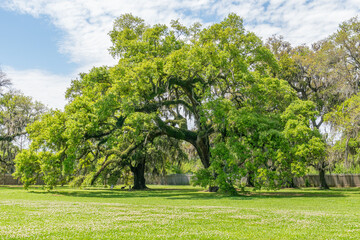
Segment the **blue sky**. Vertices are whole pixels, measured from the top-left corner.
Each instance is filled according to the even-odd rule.
[[[0,8],[0,23],[1,35],[4,36],[0,38],[0,65],[8,65],[19,70],[34,69],[43,69],[58,74],[68,74],[76,70],[77,64],[70,62],[70,58],[65,54],[61,54],[58,49],[59,47],[59,43],[65,34],[61,29],[54,27],[49,19],[44,16],[39,18],[34,18],[33,16],[19,13],[14,11],[8,11]]]
[[[18,89],[51,107],[62,108],[65,104],[64,93],[71,81],[81,72],[87,72],[92,66],[113,65],[116,61],[109,55],[107,50],[110,45],[110,41],[107,34],[111,29],[113,20],[121,14],[130,12],[145,19],[149,24],[160,23],[168,24],[172,19],[178,19],[185,24],[190,24],[197,20],[205,25],[222,20],[229,12],[234,12],[243,17],[247,29],[254,32],[265,40],[273,34],[281,34],[294,45],[305,43],[309,44],[322,39],[335,31],[340,23],[360,14],[360,0],[242,0],[238,1],[228,0],[134,0],[130,1],[118,0],[0,0],[0,67],[12,80],[14,87]]]

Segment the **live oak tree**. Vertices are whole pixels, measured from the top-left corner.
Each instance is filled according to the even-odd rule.
[[[133,60],[131,64],[137,62],[140,56],[142,64],[146,64],[149,71],[153,67],[152,73],[145,77],[149,81],[142,84],[149,87],[144,99],[136,106],[135,111],[145,111],[149,113],[160,110],[160,117],[155,119],[156,124],[168,136],[186,141],[192,144],[197,151],[205,169],[210,168],[211,145],[215,144],[209,137],[220,131],[224,131],[224,127],[217,128],[213,114],[215,110],[222,111],[226,119],[226,108],[218,110],[216,104],[220,104],[224,101],[228,102],[236,109],[249,105],[256,106],[256,100],[263,92],[258,91],[259,85],[272,84],[273,79],[269,77],[270,71],[277,67],[274,59],[267,49],[263,47],[260,40],[251,33],[245,32],[242,25],[241,19],[234,15],[230,15],[227,19],[206,29],[199,31],[194,27],[188,29],[176,22],[172,22],[177,31],[174,33],[179,36],[175,51],[164,59],[168,53],[163,51],[161,56],[157,52],[153,57],[150,51],[145,62],[142,56],[149,51],[146,47],[140,48],[145,44],[141,41],[146,34],[131,38],[124,38],[125,31],[121,29],[125,26],[121,17],[115,26],[122,30],[115,29],[111,34],[115,46],[112,49],[114,55],[121,57],[119,62],[124,63],[127,56]],[[135,25],[139,28],[134,32],[145,32],[141,20],[135,19],[140,21]],[[189,117],[192,121],[192,130],[187,126]],[[157,44],[159,50],[164,46],[161,42]],[[215,179],[218,174],[215,170],[213,174]],[[141,107],[144,101],[146,105]],[[219,121],[226,121],[224,118]],[[276,91],[280,89],[271,89]]]
[[[61,179],[93,183],[104,173],[110,169],[120,169],[125,165],[132,167],[142,166],[137,172],[143,176],[143,169],[149,149],[160,137],[166,137],[191,144],[195,149],[204,167],[214,181],[209,184],[211,190],[217,190],[216,185],[232,192],[239,176],[251,175],[259,186],[266,184],[271,188],[286,170],[292,171],[292,160],[288,157],[282,157],[277,149],[281,147],[282,140],[277,141],[272,139],[284,139],[284,129],[287,120],[282,120],[281,115],[296,98],[295,94],[285,81],[273,77],[278,68],[277,62],[271,53],[254,34],[244,29],[242,19],[235,14],[231,14],[221,22],[203,28],[197,23],[185,28],[179,21],[172,21],[170,28],[163,24],[148,25],[141,19],[126,13],[115,20],[113,30],[109,33],[112,43],[110,53],[119,60],[115,66],[93,68],[88,74],[81,74],[79,79],[73,81],[67,92],[69,102],[63,112],[56,111],[46,115],[28,128],[32,143],[30,148],[17,158],[17,176],[21,177],[23,182],[30,184],[36,174],[42,174],[46,183],[50,185],[57,185]],[[220,154],[224,145],[231,147],[233,143],[237,146],[227,155]],[[229,173],[238,176],[228,181]],[[236,145],[236,140],[240,140],[240,146]]]

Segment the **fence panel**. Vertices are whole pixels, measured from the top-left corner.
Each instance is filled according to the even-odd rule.
[[[360,187],[360,174],[333,174],[329,175],[324,176],[329,187]],[[301,187],[311,186],[316,187],[320,185],[320,180],[318,175],[307,175],[303,177],[294,178],[294,182],[296,186]]]

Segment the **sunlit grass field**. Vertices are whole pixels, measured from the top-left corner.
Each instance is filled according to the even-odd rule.
[[[360,239],[360,189],[356,188],[322,191],[314,189],[286,189],[278,191],[265,191],[249,193],[234,197],[205,192],[201,189],[188,186],[150,186],[151,190],[143,191],[127,191],[119,189],[81,189],[59,188],[49,192],[40,188],[31,188],[27,191],[19,187],[0,187],[0,239]]]

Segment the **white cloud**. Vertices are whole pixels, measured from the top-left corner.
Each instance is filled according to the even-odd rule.
[[[70,85],[72,77],[70,76],[62,76],[56,75],[40,70],[28,70],[20,71],[8,66],[2,66],[3,70],[11,80],[14,88],[19,89],[27,96],[32,96],[36,100],[46,104],[48,107],[62,109],[65,104],[65,91]]]
[[[264,40],[274,34],[284,35],[285,39],[296,45],[304,43],[308,44],[323,39],[335,31],[340,23],[360,13],[360,0],[271,0],[201,0],[197,1],[189,0],[134,0],[130,1],[120,0],[23,0],[3,0],[3,7],[8,9],[37,17],[42,16],[49,18],[53,25],[65,32],[65,36],[60,42],[59,51],[69,56],[71,60],[80,66],[79,71],[88,71],[92,66],[113,65],[116,61],[110,57],[107,50],[111,44],[107,33],[111,30],[114,19],[124,13],[132,13],[143,18],[150,24],[159,23],[167,24],[173,19],[179,19],[185,24],[189,24],[195,21],[203,21],[211,19],[221,19],[231,12],[236,13],[244,18],[247,29],[253,31]],[[43,71],[31,71],[33,77],[44,79],[48,77],[55,79],[50,81],[64,81],[68,84],[70,80],[64,80],[64,76],[51,76]],[[26,76],[21,72],[15,74],[15,70],[13,79],[19,76],[30,81],[30,77]],[[61,83],[61,89],[56,91],[62,91],[66,88]],[[57,90],[49,84],[49,89]]]
[[[273,34],[279,34],[284,36],[286,40],[290,41],[293,45],[306,44],[310,44],[326,37],[335,31],[340,23],[360,13],[360,0],[315,0],[311,1],[301,0],[290,0],[286,1],[280,0],[262,0],[242,1],[220,0],[212,7],[217,14],[224,17],[231,11],[236,13],[243,17],[247,28],[254,32],[265,40]]]
[[[185,23],[190,23],[195,20],[201,20],[200,13],[213,14],[214,18],[218,17],[223,18],[230,12],[234,12],[242,16],[250,29],[255,30],[257,34],[263,37],[268,37],[272,30],[277,29],[277,33],[281,34],[290,39],[296,44],[313,42],[325,37],[337,28],[338,24],[360,13],[360,0],[315,0],[311,1],[303,0],[252,0],[248,1],[242,0],[238,1],[228,0],[201,0],[197,1],[187,0],[145,0],[120,1],[106,0],[55,0],[51,1],[45,0],[7,0],[5,6],[10,9],[35,16],[47,15],[54,25],[67,33],[61,44],[61,51],[71,56],[72,61],[79,63],[99,63],[104,64],[113,63],[107,52],[110,42],[107,34],[111,29],[113,20],[121,14],[130,12],[145,19],[148,23],[169,23],[171,19],[179,18]],[[304,30],[303,34],[299,35],[299,28]]]
[[[58,28],[62,30],[66,33],[64,38],[60,44],[60,52],[69,55],[72,62],[85,66],[113,65],[115,61],[108,53],[108,49],[111,45],[110,39],[107,34],[112,28],[114,19],[124,13],[132,13],[143,18],[149,23],[153,24],[159,22],[168,24],[173,19],[179,18],[185,23],[191,23],[195,20],[200,20],[191,16],[185,16],[183,12],[187,10],[197,11],[207,7],[212,1],[205,0],[199,1],[166,1],[162,0],[146,1],[141,1],[137,0],[131,1],[119,1],[105,0],[101,1],[95,0],[65,0],[57,1],[35,0],[9,0],[5,6],[9,9],[37,17],[44,15],[50,18],[51,22]]]

